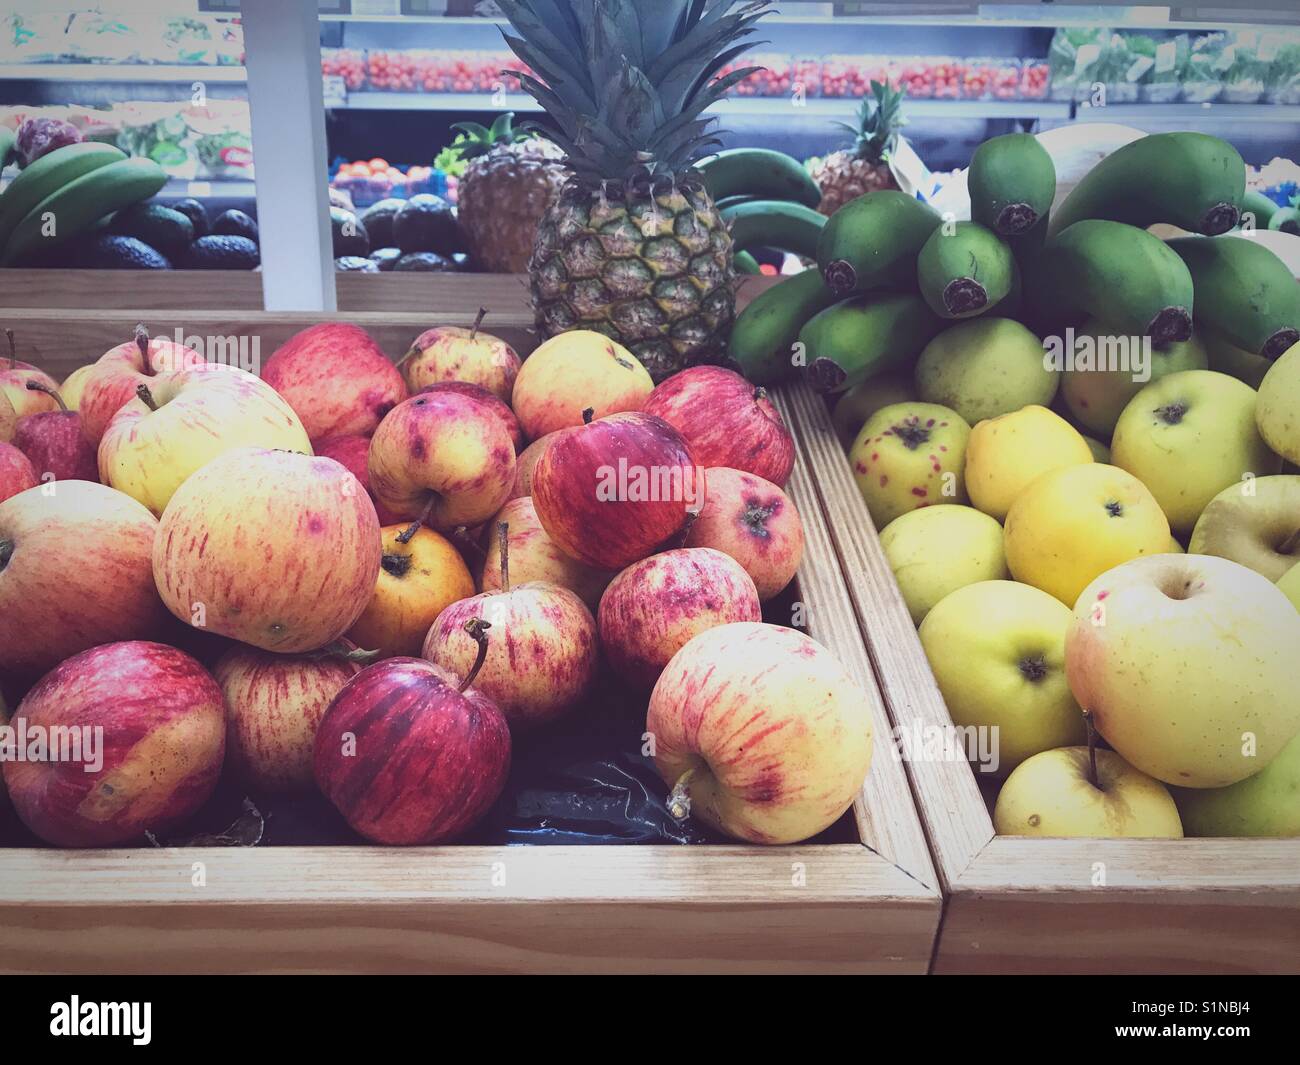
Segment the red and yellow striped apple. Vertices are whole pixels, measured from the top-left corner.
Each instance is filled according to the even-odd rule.
[[[555,434],[549,434],[528,444],[518,456],[516,464],[516,475],[510,498],[513,499],[532,495],[532,478],[535,467],[542,454]]]
[[[604,591],[613,577],[613,573],[588,567],[564,554],[549,538],[538,519],[531,498],[525,496],[510,500],[486,527],[484,560],[479,581],[480,592],[492,591],[501,589],[501,545],[496,529],[503,522],[508,525],[508,560],[512,579],[518,584],[540,581],[558,585],[575,593],[594,614]]]
[[[49,393],[58,405],[58,409],[30,414],[21,419],[14,436],[14,443],[30,460],[39,480],[99,480],[95,447],[85,438],[79,413],[69,409],[59,391]],[[27,387],[39,391],[47,387],[37,382],[29,381]]]
[[[172,374],[185,370],[202,368],[207,364],[199,352],[164,338],[150,338],[142,326],[137,326],[135,337],[110,349],[99,358],[85,378],[77,409],[81,416],[83,429],[89,441],[97,446],[113,416],[127,403],[136,398],[139,385],[156,388]]]
[[[29,363],[17,360],[13,330],[5,329],[8,345],[8,357],[0,361],[0,394],[5,396],[19,419],[31,414],[58,409],[54,399],[48,394],[48,390],[58,391],[58,383],[45,372]],[[28,381],[41,385],[42,389],[32,390],[27,388]]]
[[[24,452],[12,444],[0,442],[0,502],[37,485],[38,480],[34,467]]]
[[[334,459],[351,472],[365,490],[375,507],[381,526],[395,523],[400,520],[375,499],[369,484],[368,461],[370,437],[352,434],[329,437],[313,442],[312,451],[318,456]]]
[[[424,331],[413,342],[399,365],[411,394],[415,394],[426,386],[441,382],[469,382],[488,389],[506,404],[510,404],[521,361],[511,346],[499,338],[478,329],[485,312],[481,311],[477,323],[471,328],[452,326],[438,326]]]
[[[586,330],[572,330],[560,334],[540,344],[525,361],[516,381],[512,405],[528,437],[535,440],[558,429],[582,425],[585,410],[592,409],[597,419],[619,412],[640,410],[654,387],[651,377],[635,355],[621,345],[602,334]]]
[[[526,440],[521,426],[511,407],[490,390],[480,385],[463,381],[444,381],[425,386],[417,390],[412,394],[425,394],[441,392],[455,392],[478,400],[497,413],[507,431],[517,454],[525,448]]]

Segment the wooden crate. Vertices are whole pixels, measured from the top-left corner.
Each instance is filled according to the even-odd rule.
[[[889,724],[804,456],[800,456],[788,490],[804,517],[807,547],[796,590],[811,634],[832,649],[868,693],[878,739],[877,757],[850,816],[858,842],[766,848],[739,845],[380,848],[314,847],[127,849],[92,851],[0,849],[0,969],[18,972],[481,971],[606,972],[926,972],[942,907],[936,877],[902,765],[889,756]],[[7,318],[37,363],[61,377],[126,335],[140,317],[160,334],[182,324],[188,332],[259,336],[266,356],[289,333],[321,319],[319,315],[24,311]],[[391,356],[401,353],[428,315],[341,314],[369,328]],[[777,396],[802,441],[831,436],[826,412]],[[531,339],[525,318],[502,319],[493,328],[527,352]],[[475,303],[468,313],[439,315],[441,321],[469,321]]]
[[[946,904],[932,971],[946,973],[1294,972],[1300,955],[1300,840],[1211,839],[1165,840],[1034,839],[998,836],[974,773],[966,761],[908,761],[906,765],[941,879]],[[807,389],[794,389],[788,396],[801,454],[815,469],[817,490],[891,718],[897,728],[949,726],[951,720],[842,449],[834,436],[815,430],[825,405]]]

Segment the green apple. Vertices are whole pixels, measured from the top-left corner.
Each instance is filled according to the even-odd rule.
[[[981,581],[1009,578],[1004,552],[1002,526],[994,519],[970,506],[944,504],[907,512],[890,522],[880,534],[880,542],[915,624],[919,625],[933,606],[956,589]]]
[[[1189,789],[1175,788],[1173,792],[1187,835],[1198,837],[1300,837],[1300,733],[1263,770],[1248,779],[1222,789]]]
[[[1282,460],[1271,452],[1255,427],[1256,392],[1239,380],[1213,371],[1193,370],[1173,374],[1145,386],[1126,406],[1117,423],[1111,445],[1113,463],[1140,478],[1159,502],[1176,534],[1190,533],[1202,511],[1214,496],[1250,473],[1257,476],[1279,473]]]
[[[1164,783],[1196,788],[1223,788],[1260,772],[1300,730],[1300,614],[1271,581],[1234,561],[1213,556],[1164,554],[1133,559],[1097,577],[1079,597],[1066,641],[1066,673],[1079,705],[1092,712],[1098,731],[1129,763]]]
[[[1287,598],[1295,605],[1296,609],[1300,612],[1300,562],[1293,566],[1277,581],[1277,585]]]
[[[1225,489],[1210,501],[1195,525],[1189,545],[1190,553],[1221,556],[1240,563],[1276,582],[1300,560],[1300,475],[1276,475],[1249,479]]]
[[[1273,363],[1260,385],[1256,413],[1259,432],[1272,450],[1292,463],[1300,463],[1300,342],[1290,348]]]
[[[904,512],[939,503],[965,503],[964,466],[970,427],[954,410],[938,405],[915,402],[892,404],[876,412],[862,427],[848,455],[857,482],[875,527],[879,530]]]
[[[1089,749],[1082,745],[1042,752],[1022,763],[1007,779],[999,792],[994,811],[994,827],[1000,835],[1051,837],[1128,838],[1182,838],[1183,832],[1178,811],[1167,787],[1131,766],[1114,751],[1096,750],[1096,775],[1092,776]]]
[[[1094,462],[1101,464],[1111,464],[1111,453],[1108,445],[1094,438],[1084,435],[1083,437],[1093,455]]]
[[[1007,580],[977,582],[952,592],[932,608],[920,626],[920,639],[955,726],[997,730],[998,763],[988,771],[1005,773],[1038,752],[1081,742],[1085,737],[1084,719],[1069,687],[1064,670],[1064,640],[1073,619],[1070,610],[1047,593]]]
[[[916,392],[923,401],[947,406],[957,411],[970,425],[1014,411],[1028,405],[1049,406],[1056,394],[1060,375],[1045,365],[1043,345],[1037,336],[1019,322],[1007,318],[981,317],[959,322],[938,335],[923,349],[915,369]]]
[[[1072,416],[1084,428],[1109,439],[1125,406],[1147,384],[1181,371],[1208,369],[1209,355],[1197,336],[1157,351],[1148,346],[1138,349],[1137,355],[1150,363],[1144,368],[1150,377],[1137,381],[1131,362],[1126,367],[1113,365],[1118,354],[1130,350],[1119,345],[1139,346],[1144,338],[1118,335],[1110,328],[1094,319],[1075,331],[1075,367],[1064,372],[1061,386],[1062,396]],[[1092,349],[1096,356],[1085,364],[1080,357]],[[1091,349],[1079,349],[1079,344],[1089,344]]]
[[[911,401],[917,399],[910,370],[897,370],[880,374],[858,384],[844,393],[838,398],[832,414],[832,424],[844,449],[848,451],[861,428],[870,417],[885,406]]]

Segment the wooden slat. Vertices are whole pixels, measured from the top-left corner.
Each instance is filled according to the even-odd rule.
[[[127,309],[138,307],[229,310],[261,310],[263,306],[262,275],[251,271],[183,271],[24,269],[0,269],[0,307],[18,307]]]

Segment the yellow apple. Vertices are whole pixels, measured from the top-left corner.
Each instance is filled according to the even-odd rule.
[[[1300,343],[1296,343],[1280,356],[1268,370],[1259,388],[1256,416],[1258,431],[1271,449],[1291,462],[1300,464]]]
[[[886,406],[915,400],[917,396],[910,372],[899,370],[884,373],[871,377],[843,393],[837,400],[832,415],[832,423],[843,448],[848,451],[865,422],[879,410]]]
[[[879,530],[904,512],[940,503],[966,503],[962,477],[970,427],[956,412],[946,407],[910,401],[881,408],[865,422],[848,454],[856,480],[874,524]]]
[[[1094,462],[1108,464],[1111,462],[1111,458],[1110,449],[1108,445],[1094,438],[1085,435],[1084,439],[1088,446],[1092,454]]]
[[[915,624],[919,625],[933,606],[952,591],[977,582],[1003,579],[1009,576],[1004,555],[1002,528],[996,520],[969,506],[944,504],[907,512],[888,524],[880,535],[880,542]]]
[[[0,391],[0,443],[6,443],[12,440],[16,429],[18,416],[7,396]]]
[[[1262,574],[1270,580],[1279,581],[1300,557],[1300,475],[1275,475],[1248,479],[1225,489],[1211,500],[1197,521],[1189,543],[1190,553],[1214,555],[1232,559]]]
[[[1197,788],[1227,787],[1262,770],[1300,729],[1300,615],[1272,582],[1236,562],[1211,556],[1164,554],[1132,560],[1101,575],[1079,598],[1066,644],[1066,672],[1078,704],[1093,713],[1097,728],[1113,748],[1137,768],[1165,783]]]
[[[1281,459],[1270,451],[1256,428],[1256,392],[1243,382],[1210,370],[1191,370],[1170,375],[1144,387],[1129,403],[1117,422],[1111,447],[1114,464],[1132,473],[1147,486],[1163,508],[1175,533],[1190,533],[1203,509],[1216,494],[1249,474],[1260,476],[1281,472]]]
[[[980,423],[972,431],[966,457],[965,481],[973,506],[1000,521],[1004,520],[1017,496],[1034,481],[1045,473],[1065,467],[1091,463],[1094,457],[1084,437],[1058,415],[1042,406],[1033,405]]]
[[[509,405],[521,363],[517,354],[506,342],[479,329],[477,322],[473,327],[439,326],[426,330],[417,337],[398,364],[411,395],[417,394],[424,386],[447,381],[471,382],[487,389]],[[485,312],[480,311],[478,322],[482,321]]]
[[[1096,784],[1092,779],[1088,747],[1076,746],[1040,753],[1018,766],[1002,786],[994,809],[994,827],[1000,835],[1047,837],[1124,838],[1183,838],[1183,832],[1178,811],[1167,787],[1131,766],[1113,751],[1096,750]]]
[[[1020,494],[1006,518],[1005,549],[1010,572],[1018,580],[1044,590],[1071,608],[1084,588],[1101,573],[1140,555],[1155,555],[1168,550],[1170,527],[1155,498],[1137,478],[1114,466],[1090,463],[1058,469],[1041,477]]]
[[[595,420],[618,412],[639,411],[655,386],[649,373],[637,358],[623,346],[600,333],[585,329],[560,333],[538,346],[524,362],[515,382],[512,400],[513,409],[528,438],[534,440],[559,429],[583,425],[585,409],[592,409]]]
[[[1195,837],[1300,837],[1300,733],[1260,772],[1236,784],[1221,789],[1196,789],[1174,788],[1173,792],[1187,835]]]
[[[1003,775],[1034,754],[1060,746],[1081,742],[1085,737],[1084,718],[1069,688],[1064,671],[1064,641],[1073,617],[1067,608],[1042,591],[1010,581],[996,580],[971,584],[950,594],[932,608],[920,627],[921,642],[954,724],[964,728],[997,729],[994,747],[998,759],[984,770]]]
[[[1277,581],[1277,585],[1284,594],[1296,607],[1297,611],[1300,611],[1300,562],[1293,566]]]
[[[915,383],[920,400],[953,408],[971,425],[1033,405],[1048,406],[1056,395],[1060,375],[1045,364],[1043,344],[1034,333],[1013,319],[988,316],[959,322],[939,333],[922,351],[915,369]]]
[[[95,370],[95,364],[91,363],[80,367],[72,372],[59,387],[59,392],[69,410],[78,410],[82,394],[88,377]]]
[[[143,503],[156,516],[160,516],[174,493],[189,476],[216,457],[236,448],[250,446],[312,454],[310,442],[299,418],[276,391],[257,377],[236,368],[187,370],[159,379],[143,393],[125,404],[110,421],[99,444],[98,458],[101,481]]]

